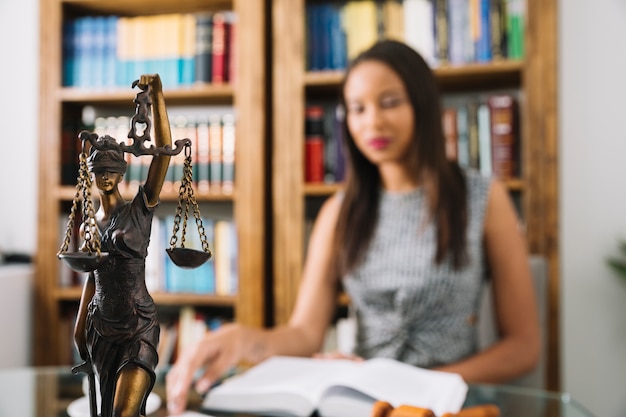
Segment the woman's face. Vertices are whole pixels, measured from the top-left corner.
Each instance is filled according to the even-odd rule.
[[[378,61],[371,60],[360,63],[351,70],[344,87],[344,94],[346,105],[347,126],[356,146],[368,160],[377,165],[388,163],[401,163],[407,160],[408,152],[413,136],[415,125],[413,109],[401,78],[388,66]]]
[[[103,171],[99,171],[94,173],[95,182],[98,189],[103,192],[110,192],[114,190],[123,178],[123,174],[114,172]]]

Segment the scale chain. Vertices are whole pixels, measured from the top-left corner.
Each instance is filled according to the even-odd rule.
[[[174,218],[174,223],[172,236],[170,240],[170,245],[173,250],[178,239],[177,234],[180,229],[180,222],[183,221],[181,236],[181,247],[184,248],[187,222],[188,221],[189,209],[190,203],[193,207],[193,213],[200,238],[203,252],[209,252],[209,248],[197,201],[194,195],[192,183],[191,148],[190,144],[185,145],[185,159],[183,169],[183,176],[179,192],[178,204]],[[184,211],[182,207],[183,201],[185,206]]]

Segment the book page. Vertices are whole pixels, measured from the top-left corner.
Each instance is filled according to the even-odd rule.
[[[410,405],[430,409],[437,415],[442,415],[447,412],[458,412],[464,403],[468,389],[467,385],[458,374],[427,370],[386,358],[375,358],[363,362],[349,373],[345,373],[334,378],[334,384],[350,388],[360,392],[359,397],[371,406],[373,402],[366,397],[387,401],[395,407],[402,405]],[[328,414],[328,406],[323,402],[330,401],[336,403],[341,401],[339,397],[355,396],[348,390],[338,390],[335,388],[327,390],[318,406],[321,416],[330,417],[340,414]]]
[[[265,361],[243,373],[227,380],[210,391],[203,403],[204,409],[243,412],[270,412],[276,414],[300,416],[308,416],[315,410],[316,406],[324,391],[337,377],[351,371],[355,366],[355,362],[348,360],[330,360],[294,357],[274,357]]]

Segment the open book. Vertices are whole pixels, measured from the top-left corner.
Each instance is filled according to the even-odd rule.
[[[281,356],[268,359],[243,373],[232,377],[210,391],[203,402],[203,408],[209,411],[258,414],[280,416],[308,417],[316,410],[321,417],[369,417],[374,401],[381,400],[389,402],[392,406],[409,405],[431,409],[438,417],[448,412],[455,413],[461,409],[467,394],[468,386],[458,374],[422,369],[390,359],[376,358],[361,362],[339,359],[319,359]]]

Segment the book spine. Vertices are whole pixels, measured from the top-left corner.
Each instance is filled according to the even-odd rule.
[[[458,159],[458,143],[457,120],[457,109],[449,107],[451,108],[445,108],[442,115],[443,121],[443,131],[445,138],[446,155],[450,160],[457,161]]]
[[[178,61],[178,78],[180,85],[188,86],[194,83],[195,79],[195,62],[197,29],[196,24],[196,17],[192,14],[187,13],[180,15],[180,25],[179,30],[181,34],[181,41],[179,46]]]
[[[477,117],[478,123],[479,145],[480,171],[483,175],[492,175],[492,159],[491,144],[490,113],[488,105],[484,103],[478,105]]]
[[[218,114],[212,114],[209,119],[209,158],[210,176],[209,180],[210,190],[211,193],[221,193],[222,175],[222,133],[221,116]]]
[[[495,61],[504,59],[505,55],[504,49],[505,41],[505,33],[503,25],[503,0],[491,0],[490,19],[490,27],[491,45],[492,59]]]
[[[118,16],[108,16],[105,21],[105,27],[104,34],[105,38],[104,49],[104,74],[103,85],[108,88],[116,87],[117,50],[117,34]]]
[[[516,102],[514,97],[510,95],[495,95],[489,97],[488,102],[490,113],[492,151],[493,173],[501,179],[510,179],[515,177],[517,172],[517,146],[518,148],[517,133]]]
[[[225,16],[223,12],[218,12],[213,15],[212,38],[212,83],[216,84],[220,84],[226,81],[224,77],[226,62],[226,27]]]
[[[170,164],[173,168],[173,189],[178,190],[181,186],[184,173],[185,154],[184,151],[170,158]],[[187,130],[188,120],[186,116],[179,115],[174,118],[174,129],[172,132],[172,137],[173,141],[180,139],[187,138]]]
[[[479,145],[478,122],[478,104],[473,101],[468,104],[467,110],[468,118],[468,135],[469,157],[469,167],[479,170],[480,168]]]
[[[208,118],[199,118],[196,127],[197,131],[197,152],[198,158],[196,164],[198,168],[198,193],[205,194],[209,192],[209,180],[210,176],[209,171],[210,171],[209,164],[209,123]]]
[[[448,18],[449,0],[435,0],[435,26],[436,48],[436,58],[439,65],[445,65],[449,63],[449,31]]]
[[[465,21],[468,9],[464,0],[449,0],[448,7],[449,35],[449,62],[454,65],[463,64],[466,60],[465,43],[465,39],[468,35]]]
[[[436,64],[435,45],[433,3],[429,0],[404,0],[404,17],[405,39],[406,43],[418,51],[431,66]]]
[[[308,106],[305,111],[305,167],[304,176],[305,182],[324,182],[324,109],[320,106]]]
[[[470,165],[469,136],[469,132],[468,113],[466,105],[457,106],[457,125],[458,143],[457,156],[459,165],[464,168],[468,168]]]
[[[214,256],[215,272],[215,291],[217,295],[228,295],[232,294],[231,277],[231,237],[229,221],[225,220],[219,220],[215,222],[214,235],[215,233],[215,252]]]
[[[371,0],[363,1],[348,1],[344,7],[344,21],[347,40],[347,49],[348,59],[353,59],[359,53],[368,48],[378,40],[377,29],[377,12],[376,3]]]
[[[490,0],[479,0],[479,31],[476,57],[478,62],[488,62],[492,60],[491,41],[491,36],[490,5]]]
[[[404,33],[404,29],[403,2],[400,0],[385,0],[383,4],[384,35],[385,39],[391,39],[403,42],[405,38]]]
[[[213,42],[212,38],[213,34],[213,29],[212,16],[209,14],[198,14],[194,17],[196,18],[195,49],[195,82],[202,83],[210,83],[212,79],[212,46]]]
[[[347,65],[346,36],[341,21],[341,6],[336,4],[331,5],[329,20],[330,19],[329,27],[330,35],[330,69],[345,69]]]
[[[234,188],[235,174],[235,146],[236,142],[235,125],[235,118],[233,113],[225,113],[222,118],[222,193],[231,194]]]
[[[525,6],[526,8],[525,0],[507,0],[507,4],[506,4],[508,17],[507,22],[508,57],[511,59],[521,59],[524,55],[524,38]]]
[[[334,144],[336,148],[335,154],[336,156],[336,166],[335,179],[338,183],[345,179],[346,165],[346,154],[344,143],[344,137],[343,122],[345,115],[343,107],[340,105],[336,105],[333,109],[333,129],[332,131],[334,139]]]

